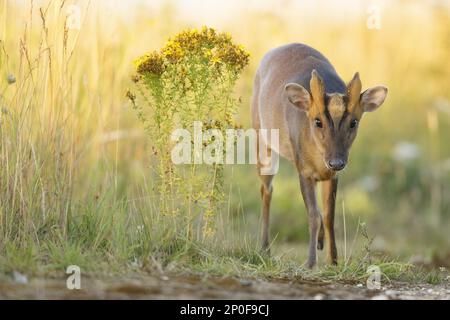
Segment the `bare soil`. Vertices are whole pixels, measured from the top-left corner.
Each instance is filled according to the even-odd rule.
[[[68,290],[66,286],[66,279],[19,279],[23,283],[18,283],[18,279],[6,278],[0,279],[0,299],[143,299],[191,299],[195,300],[200,299],[212,300],[217,299],[233,300],[244,299],[256,300],[263,299],[273,300],[304,299],[371,299],[375,300],[420,299],[450,299],[450,283],[437,285],[419,284],[421,285],[396,282],[387,284],[380,290],[368,290],[364,284],[336,283],[326,283],[318,281],[309,281],[293,279],[239,279],[232,277],[202,277],[186,275],[182,276],[151,276],[147,275],[119,279],[109,278],[105,279],[81,278],[81,290]]]

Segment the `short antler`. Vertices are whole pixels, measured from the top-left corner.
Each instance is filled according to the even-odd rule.
[[[324,99],[325,95],[325,88],[323,80],[317,71],[314,69],[312,72],[311,76],[310,87],[312,97],[314,102],[316,106],[323,107],[325,103]]]
[[[354,76],[353,78],[348,85],[347,90],[349,99],[348,108],[351,113],[356,105],[357,106],[359,102],[362,88],[362,84],[361,82],[359,73],[357,72]]]

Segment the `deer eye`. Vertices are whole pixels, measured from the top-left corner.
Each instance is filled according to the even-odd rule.
[[[317,128],[323,128],[323,124],[321,120],[317,118],[316,120],[315,118],[315,124]]]
[[[352,129],[356,128],[358,124],[358,120],[354,119],[355,120],[352,120],[350,124],[350,128]]]

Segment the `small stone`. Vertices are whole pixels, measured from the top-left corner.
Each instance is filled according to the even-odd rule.
[[[357,284],[357,286],[355,287],[362,288],[365,286],[363,284]]]
[[[12,85],[13,84],[16,82],[16,79],[14,75],[10,74],[7,76],[7,80],[8,84]]]
[[[252,285],[252,282],[249,280],[242,279],[241,281],[240,279],[240,284],[243,286],[248,287]]]
[[[142,268],[143,265],[141,261],[140,262],[137,258],[133,258],[135,259],[130,263],[131,267],[136,268]]]
[[[13,274],[13,278],[16,283],[22,284],[26,284],[28,283],[28,279],[27,276],[20,273],[16,271],[14,271]]]
[[[393,290],[386,290],[385,293],[387,296],[394,296],[398,295],[398,292]]]
[[[162,276],[161,279],[163,281],[169,281],[170,280],[169,277],[165,276]]]

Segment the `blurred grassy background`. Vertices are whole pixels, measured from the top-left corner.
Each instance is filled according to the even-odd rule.
[[[245,128],[250,126],[249,107],[254,73],[264,53],[276,46],[291,42],[304,42],[324,53],[332,62],[343,79],[348,81],[356,71],[360,71],[364,88],[382,83],[391,89],[387,102],[377,113],[366,116],[352,151],[350,166],[342,175],[337,210],[337,234],[340,241],[353,238],[360,222],[366,222],[375,249],[406,258],[417,255],[426,259],[437,253],[444,256],[449,252],[450,202],[450,145],[447,140],[450,133],[450,6],[448,1],[267,1],[261,2],[223,1],[126,1],[18,1],[0,0],[0,104],[2,109],[1,124],[1,250],[8,253],[7,242],[22,243],[25,234],[34,236],[27,241],[43,241],[55,225],[61,227],[61,237],[76,237],[77,233],[92,232],[95,245],[102,246],[102,225],[127,224],[146,215],[152,208],[149,154],[149,140],[125,96],[126,89],[132,86],[133,60],[144,53],[161,47],[168,37],[186,28],[207,25],[228,32],[252,54],[251,63],[239,83],[236,94],[242,97],[242,106],[238,118]],[[298,250],[294,247],[307,241],[307,219],[294,168],[282,161],[281,171],[275,180],[272,216],[272,234],[281,250]],[[232,184],[229,215],[233,217],[235,234],[246,234],[255,242],[259,235],[259,182],[253,166],[227,168]],[[80,5],[81,30],[64,29],[70,4]],[[367,29],[368,9],[373,4],[380,6],[381,30]],[[67,221],[85,215],[73,228],[66,229]],[[52,261],[64,261],[51,246],[46,250],[54,255]],[[93,219],[95,228],[90,231],[85,227],[91,225],[86,219]],[[77,253],[78,243],[64,254]],[[126,213],[117,220],[111,212]],[[17,82],[9,84],[7,78],[13,76]],[[129,258],[125,245],[121,253]]]

